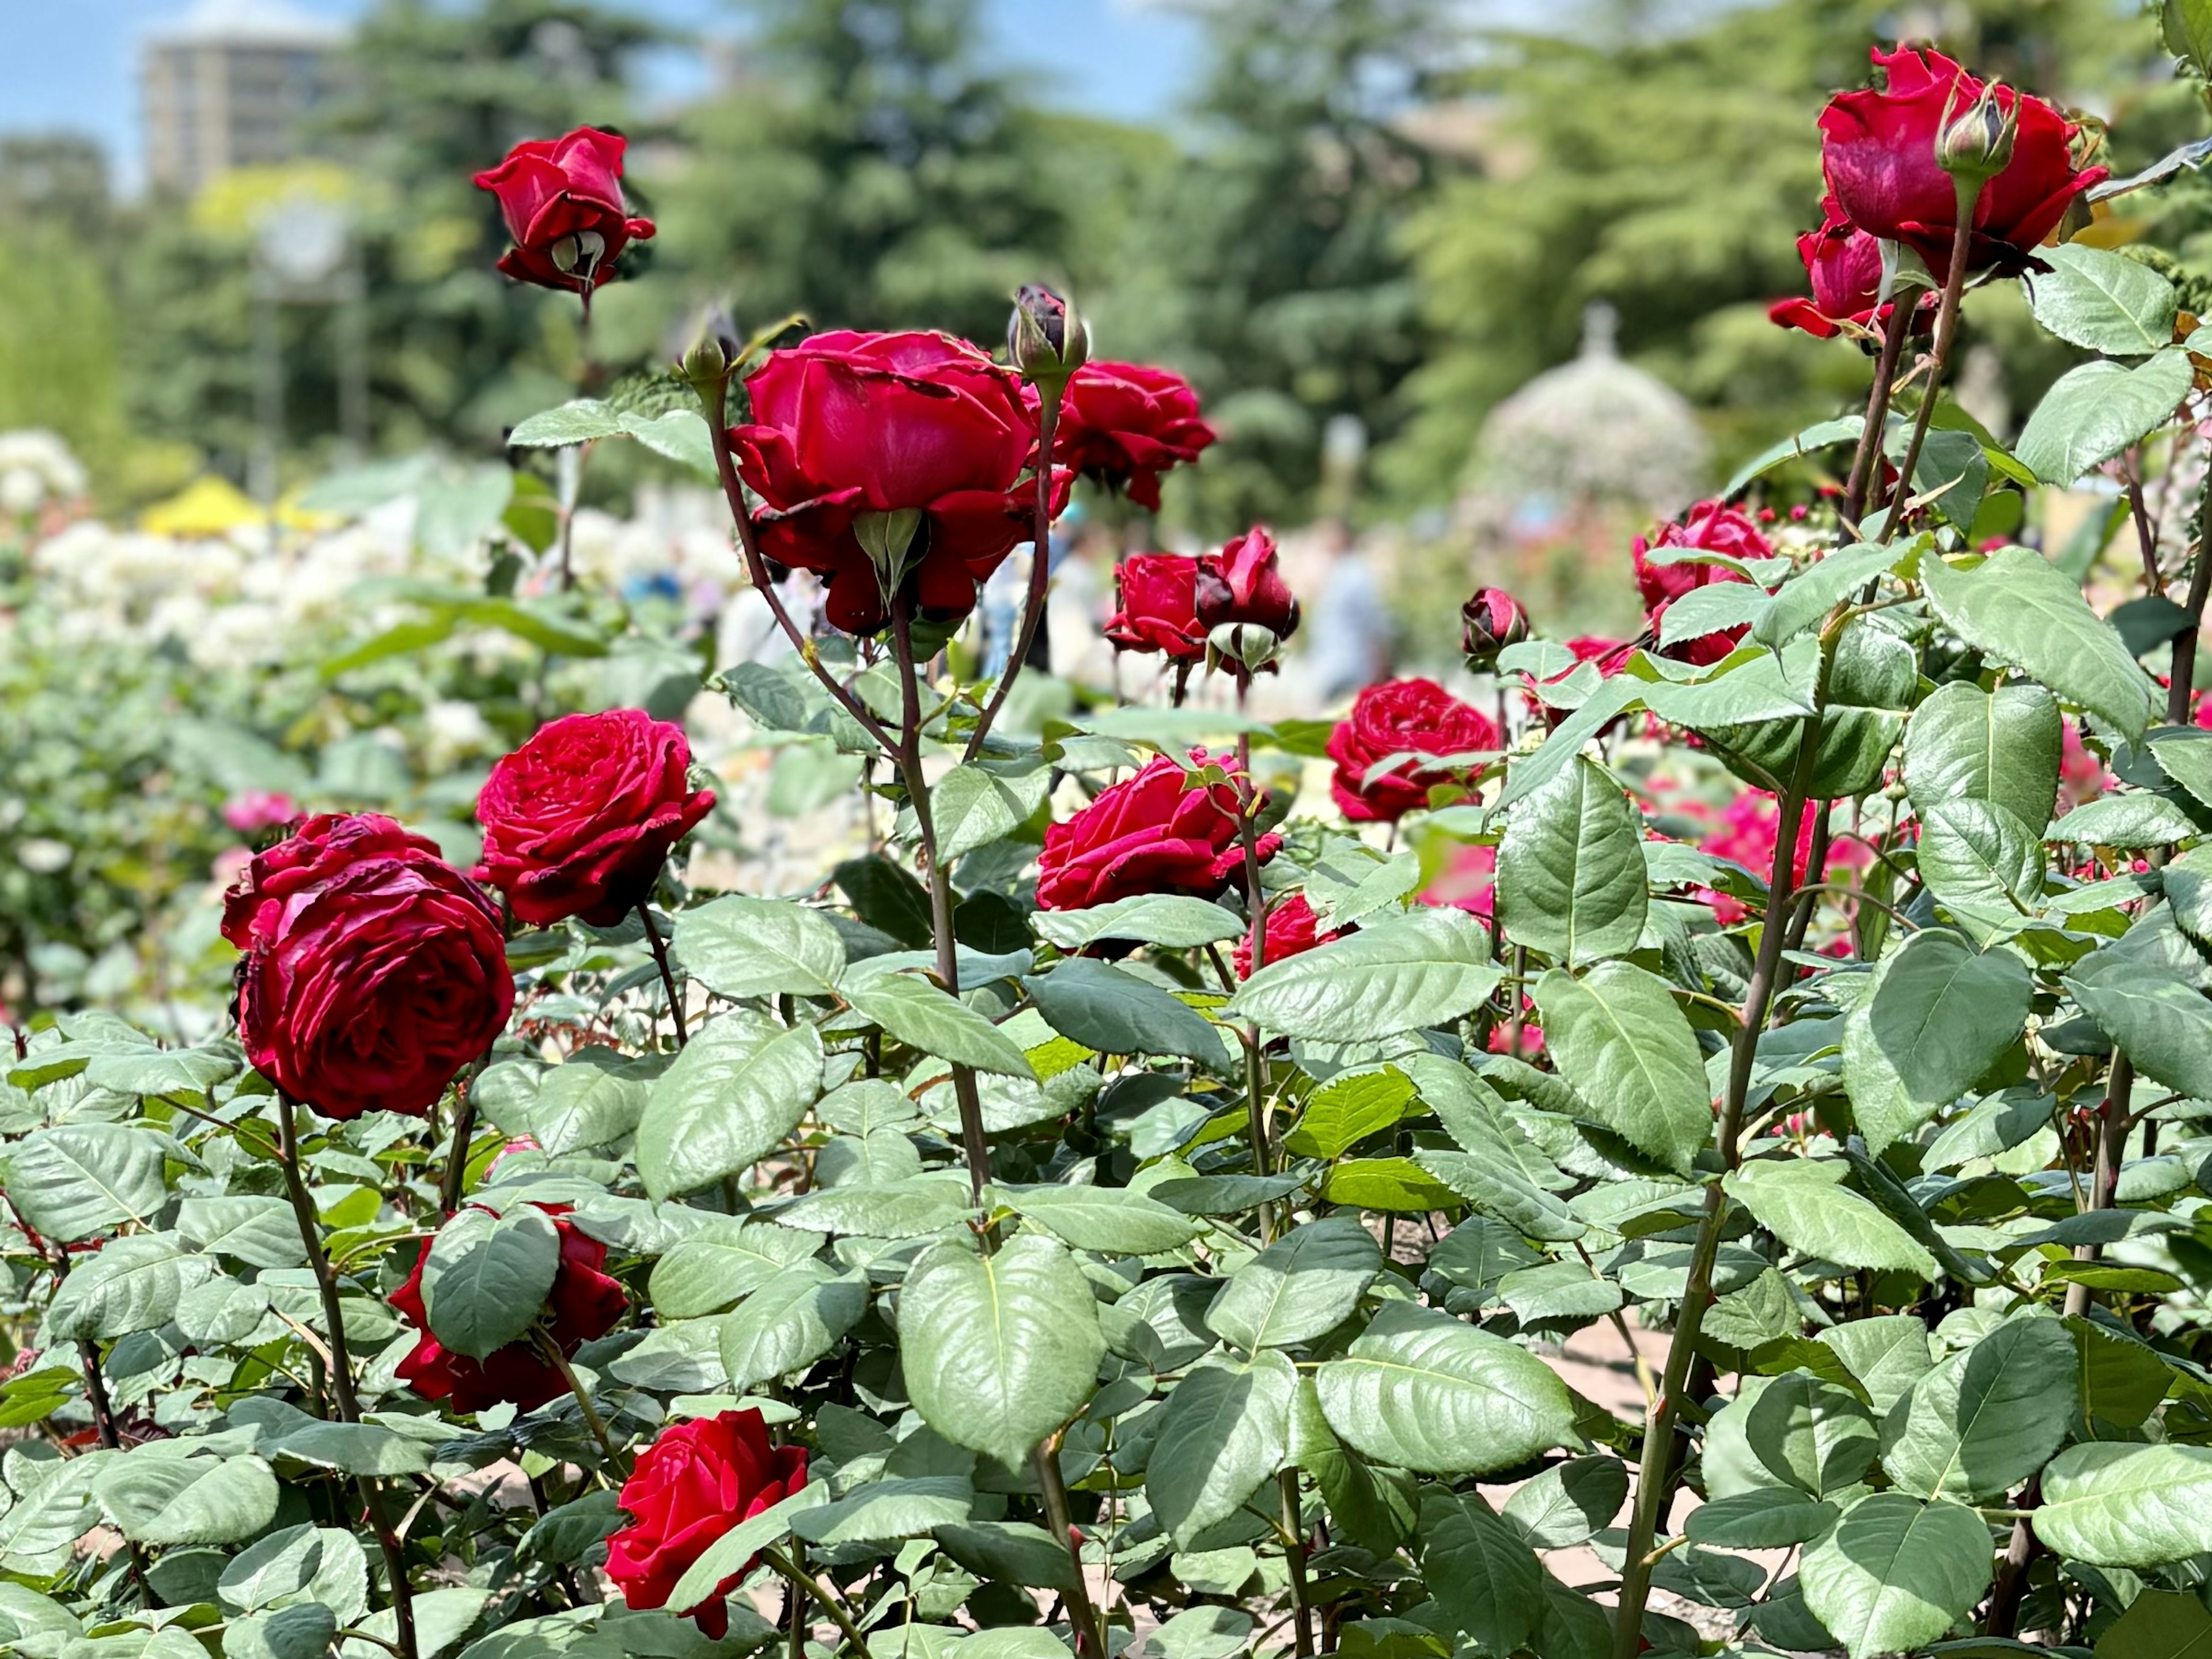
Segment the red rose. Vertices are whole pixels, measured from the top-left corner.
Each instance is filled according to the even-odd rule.
[[[1211,899],[1223,890],[1243,860],[1236,790],[1228,783],[1187,788],[1187,773],[1173,758],[1156,757],[1133,776],[1109,788],[1070,818],[1048,827],[1039,861],[1038,903],[1046,909],[1080,908],[1144,893],[1178,893]],[[1256,848],[1262,860],[1272,856],[1282,839],[1273,833],[1260,837]],[[1194,749],[1189,758],[1197,766],[1234,763]]]
[[[420,1396],[430,1401],[450,1400],[454,1411],[471,1413],[503,1402],[526,1412],[568,1391],[566,1380],[534,1343],[526,1337],[501,1346],[480,1360],[447,1351],[430,1333],[421,1281],[429,1253],[426,1247],[405,1285],[391,1297],[392,1304],[422,1334],[416,1346],[396,1367],[397,1375]],[[621,1283],[601,1272],[607,1252],[605,1245],[585,1235],[557,1212],[567,1206],[539,1206],[553,1218],[560,1243],[559,1266],[545,1304],[550,1336],[566,1355],[609,1331],[629,1307]]]
[[[1183,379],[1164,368],[1122,362],[1096,362],[1085,364],[1067,380],[1054,447],[1056,464],[1126,493],[1131,500],[1155,512],[1160,508],[1159,477],[1178,464],[1194,462],[1217,434],[1200,416],[1198,396]]]
[[[1846,324],[1868,328],[1875,323],[1882,275],[1882,258],[1879,240],[1845,220],[1832,197],[1823,202],[1824,223],[1821,228],[1798,237],[1798,249],[1810,283],[1813,297],[1780,300],[1769,307],[1769,319],[1780,326],[1799,328],[1821,339],[1834,337]]]
[[[1596,664],[1601,678],[1610,678],[1618,672],[1635,649],[1635,644],[1593,636],[1581,636],[1564,641],[1564,647],[1574,659],[1574,666],[1540,681],[1544,685],[1556,685],[1565,679],[1584,663]],[[1523,700],[1531,714],[1545,719],[1549,725],[1556,726],[1570,711],[1550,705],[1530,689],[1523,691]],[[1525,677],[1534,683],[1534,675]]]
[[[498,268],[514,280],[586,294],[605,281],[629,241],[649,240],[655,233],[652,220],[627,217],[620,179],[627,140],[617,134],[583,126],[556,140],[528,141],[517,144],[497,167],[474,175],[475,185],[495,194],[514,246],[499,260]]]
[[[1201,561],[1176,554],[1135,554],[1124,560],[1115,572],[1120,607],[1105,625],[1105,635],[1118,649],[1163,653],[1177,659],[1195,659],[1205,655],[1206,635],[1196,620],[1195,592]]]
[[[879,574],[872,545],[927,617],[951,621],[972,611],[979,586],[1030,532],[1033,495],[1019,483],[1035,447],[1035,417],[1020,378],[966,343],[929,331],[878,335],[834,331],[775,353],[747,379],[754,423],[730,430],[738,471],[766,505],[756,521],[767,557],[820,574],[830,584],[825,614],[847,633],[872,634],[885,625],[889,579]]]
[[[1904,242],[1918,252],[1939,281],[1946,277],[1958,222],[1958,191],[1953,177],[1936,164],[1936,143],[1948,115],[1956,118],[1980,99],[1985,84],[1941,52],[1905,48],[1887,53],[1876,47],[1871,61],[1886,73],[1886,89],[1847,91],[1832,97],[1820,118],[1826,182],[1844,217],[1872,237]],[[2106,167],[2076,168],[2073,144],[2081,130],[2045,101],[1998,86],[1993,94],[1999,110],[2017,112],[2017,132],[2010,162],[1983,188],[1975,206],[1968,270],[2015,274],[2037,265],[2032,250],[2053,235],[2075,198],[2109,175]]]
[[[540,927],[577,915],[595,927],[612,926],[647,896],[673,844],[695,828],[715,804],[713,792],[688,790],[689,746],[681,727],[635,709],[566,715],[549,724],[497,763],[478,796],[477,815],[485,830],[483,861],[477,875],[504,891],[517,918]]]
[[[1394,754],[1443,757],[1497,748],[1499,737],[1492,721],[1426,678],[1406,678],[1370,686],[1359,692],[1349,715],[1335,726],[1326,748],[1334,764],[1331,792],[1344,816],[1354,821],[1395,821],[1409,811],[1428,806],[1431,783],[1446,781],[1449,772],[1420,769],[1421,762],[1409,759],[1370,783],[1367,772]]]
[[[1482,588],[1462,605],[1462,652],[1470,671],[1485,672],[1493,668],[1500,651],[1527,640],[1531,630],[1528,615],[1519,601],[1505,590],[1493,586]]]
[[[1652,562],[1646,556],[1656,548],[1687,548],[1720,554],[1744,562],[1771,558],[1773,549],[1750,518],[1717,501],[1706,501],[1691,507],[1682,521],[1662,525],[1651,538],[1636,537],[1632,546],[1638,586],[1651,629],[1657,630],[1669,605],[1692,591],[1713,583],[1745,581],[1746,578],[1728,566],[1706,562]],[[1668,646],[1662,653],[1700,665],[1717,663],[1728,655],[1747,631],[1744,624]]]
[[[663,1608],[686,1571],[722,1535],[805,1486],[808,1453],[803,1446],[772,1446],[760,1411],[747,1409],[673,1424],[641,1454],[618,1495],[621,1506],[635,1519],[610,1538],[606,1570],[632,1609]],[[692,1618],[708,1638],[720,1640],[728,1629],[725,1599],[753,1566],[756,1556],[734,1569],[705,1602],[678,1613]]]
[[[1267,914],[1264,929],[1263,968],[1328,943],[1340,937],[1339,932],[1318,933],[1318,920],[1303,892],[1275,903]],[[1232,952],[1232,968],[1238,981],[1250,977],[1252,970],[1249,933],[1239,936]]]
[[[472,882],[444,862],[433,844],[380,815],[325,815],[307,820],[295,835],[258,854],[225,899],[224,935],[246,952],[238,969],[238,1022],[248,1060],[286,1094],[331,1118],[352,1118],[376,1108],[419,1115],[438,1099],[455,1073],[485,1050],[511,1013],[514,994],[498,910]]]
[[[1275,543],[1266,528],[1256,526],[1225,545],[1219,554],[1199,560],[1195,607],[1200,626],[1207,630],[1229,623],[1265,628],[1283,640],[1295,633],[1299,619],[1299,605],[1280,574]]]
[[[1495,880],[1496,850],[1489,845],[1456,844],[1447,849],[1443,864],[1429,883],[1416,894],[1416,902],[1427,906],[1457,908],[1487,921],[1492,915]]]

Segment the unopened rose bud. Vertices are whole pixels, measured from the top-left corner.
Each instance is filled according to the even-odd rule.
[[[1977,185],[2002,173],[2012,161],[2018,122],[2018,100],[2000,104],[1997,84],[1990,82],[1967,108],[1943,123],[1935,147],[1937,164],[1965,185]]]
[[[699,390],[724,384],[737,366],[744,347],[728,315],[719,307],[712,307],[701,315],[693,331],[691,342],[678,362],[677,373]]]
[[[1468,670],[1480,672],[1494,669],[1500,651],[1528,639],[1530,630],[1528,617],[1519,602],[1505,590],[1495,586],[1481,589],[1462,605],[1462,648]]]
[[[1227,665],[1243,678],[1273,667],[1283,641],[1274,631],[1254,623],[1229,623],[1221,624],[1210,630],[1208,642],[1218,665]]]
[[[1087,334],[1080,317],[1059,295],[1040,284],[1025,284],[1017,291],[1015,307],[1009,321],[1008,349],[1010,360],[1029,381],[1061,384],[1088,359]]]

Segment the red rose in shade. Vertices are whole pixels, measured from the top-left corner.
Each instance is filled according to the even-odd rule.
[[[1820,118],[1826,185],[1845,219],[1869,236],[1903,242],[1917,252],[1940,281],[1948,270],[1958,222],[1958,191],[1953,177],[1937,165],[1935,146],[1947,116],[1960,116],[1982,96],[1984,82],[1937,51],[1905,48],[1887,53],[1877,47],[1870,56],[1887,77],[1885,89],[1846,91],[1832,97]],[[1983,188],[1974,208],[1968,270],[2015,274],[2037,266],[2033,250],[2055,233],[2075,198],[2109,175],[2106,167],[2077,168],[2073,147],[2081,130],[2044,100],[1999,86],[1993,94],[1998,108],[2017,114],[2017,133],[2010,162]]]
[[[1268,911],[1265,925],[1262,958],[1263,968],[1334,940],[1340,936],[1339,932],[1318,933],[1318,920],[1303,892],[1275,902]],[[1232,951],[1232,966],[1237,980],[1248,979],[1253,972],[1249,933],[1240,935]]]
[[[517,144],[498,167],[474,175],[474,184],[496,196],[514,247],[499,260],[499,270],[514,280],[586,295],[606,280],[623,248],[631,241],[650,239],[655,233],[652,220],[626,216],[621,179],[626,139],[617,134],[583,126],[556,140],[528,141]]]
[[[1059,416],[1054,453],[1057,465],[1125,492],[1130,499],[1152,511],[1160,509],[1160,477],[1176,465],[1194,462],[1217,434],[1200,416],[1198,396],[1183,379],[1164,368],[1122,362],[1093,362],[1084,364],[1069,378]]]
[[[1688,592],[1713,583],[1745,581],[1746,578],[1727,566],[1707,562],[1654,562],[1648,555],[1657,549],[1686,548],[1721,554],[1745,562],[1771,558],[1773,549],[1750,518],[1717,501],[1706,501],[1691,507],[1682,521],[1665,524],[1650,538],[1636,537],[1632,546],[1637,582],[1650,628],[1656,632],[1669,605]],[[1747,631],[1745,624],[1672,644],[1661,653],[1700,665],[1717,663],[1728,655]]]
[[[1068,819],[1048,827],[1039,861],[1038,902],[1044,909],[1078,909],[1141,894],[1174,892],[1211,899],[1223,890],[1243,860],[1236,790],[1228,783],[1187,788],[1188,775],[1174,758],[1156,757],[1135,775],[1107,789]],[[1273,855],[1282,838],[1272,832],[1259,838],[1256,848],[1262,860]],[[1196,749],[1189,756],[1194,766],[1234,763]]]
[[[1160,652],[1177,659],[1195,659],[1206,654],[1206,631],[1196,620],[1195,591],[1201,561],[1176,554],[1135,554],[1124,560],[1115,573],[1120,606],[1105,625],[1105,636],[1120,650]]]
[[[1035,447],[1035,417],[1020,378],[966,343],[930,331],[881,335],[834,331],[775,353],[747,379],[753,422],[729,433],[738,472],[765,504],[755,523],[767,557],[823,575],[830,585],[825,612],[832,624],[848,633],[871,635],[884,627],[890,611],[872,545],[897,570],[899,585],[926,617],[948,622],[972,611],[979,586],[1030,532],[1033,492],[1019,484]]]
[[[1407,678],[1370,686],[1360,691],[1349,714],[1335,726],[1326,747],[1336,766],[1331,781],[1332,795],[1346,817],[1354,821],[1395,821],[1409,811],[1428,806],[1431,784],[1446,781],[1451,774],[1440,770],[1421,770],[1419,760],[1408,760],[1370,782],[1367,772],[1394,754],[1443,757],[1497,748],[1498,738],[1492,722],[1429,679]]]
[[[568,1391],[562,1373],[529,1338],[519,1339],[477,1360],[445,1349],[430,1333],[421,1281],[429,1253],[426,1247],[406,1283],[391,1298],[392,1305],[422,1334],[415,1347],[396,1367],[397,1376],[424,1400],[449,1401],[457,1413],[474,1413],[503,1402],[526,1412]],[[585,1235],[558,1212],[567,1206],[540,1206],[551,1216],[559,1236],[561,1259],[545,1305],[550,1334],[565,1356],[610,1330],[629,1305],[621,1284],[601,1271],[607,1252],[605,1245]]]
[[[496,764],[479,795],[477,812],[485,831],[483,861],[477,875],[503,890],[517,919],[540,927],[577,915],[593,926],[610,927],[648,895],[673,844],[696,826],[715,804],[713,792],[688,790],[689,746],[681,727],[634,709],[567,715],[549,724]]]
[[[678,1423],[668,1426],[641,1455],[619,1493],[620,1505],[635,1519],[611,1537],[606,1570],[632,1609],[663,1608],[685,1572],[722,1535],[805,1486],[808,1453],[804,1447],[771,1445],[761,1412],[749,1408]],[[692,1618],[706,1636],[718,1640],[727,1632],[726,1596],[752,1568],[757,1556],[735,1567],[707,1601],[678,1613]]]
[[[1283,640],[1294,634],[1299,621],[1299,605],[1280,574],[1275,543],[1267,531],[1257,526],[1226,544],[1218,554],[1199,560],[1195,607],[1200,625],[1207,630],[1229,623],[1245,624],[1267,629]]]
[[[432,843],[380,815],[324,815],[307,820],[293,836],[258,854],[225,899],[224,935],[246,953],[237,970],[239,1027],[248,1060],[288,1096],[331,1118],[351,1118],[374,1109],[419,1115],[435,1102],[460,1068],[483,1053],[511,1013],[514,994],[499,911],[473,883],[446,863]]]
[[[1879,240],[1845,220],[1832,198],[1825,201],[1822,228],[1800,235],[1797,246],[1810,282],[1812,297],[1780,300],[1769,307],[1769,319],[1780,326],[1798,328],[1820,338],[1833,337],[1846,324],[1868,328],[1875,323],[1882,275],[1882,258]]]

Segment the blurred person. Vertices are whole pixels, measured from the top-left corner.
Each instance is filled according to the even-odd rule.
[[[1363,687],[1389,677],[1394,655],[1393,628],[1370,558],[1341,519],[1330,519],[1316,528],[1326,558],[1325,573],[1307,613],[1309,619],[1304,667],[1312,696],[1322,707],[1332,704]]]

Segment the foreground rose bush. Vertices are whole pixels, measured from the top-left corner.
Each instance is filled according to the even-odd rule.
[[[627,216],[621,181],[626,141],[621,135],[586,126],[557,139],[526,141],[515,146],[498,167],[476,174],[472,182],[495,196],[514,246],[499,262],[499,270],[515,280],[588,295],[611,275],[622,252],[631,242],[653,237],[653,221]]]
[[[1038,903],[1047,909],[1077,909],[1144,893],[1179,893],[1210,898],[1222,892],[1242,861],[1236,790],[1229,782],[1191,788],[1189,774],[1172,758],[1162,755],[1127,781],[1107,788],[1090,805],[1048,829],[1039,860]],[[1261,858],[1271,857],[1280,845],[1280,836],[1270,832],[1257,842]],[[1234,764],[1195,749],[1189,757],[1194,767]]]
[[[1340,811],[1352,822],[1395,822],[1409,811],[1429,805],[1431,786],[1449,781],[1449,772],[1423,769],[1419,759],[1409,759],[1370,781],[1367,773],[1393,755],[1450,757],[1496,749],[1499,738],[1492,720],[1452,696],[1432,680],[1409,678],[1369,687],[1359,693],[1347,718],[1339,722],[1328,739],[1328,751],[1334,765],[1330,790]]]
[[[689,789],[690,747],[682,728],[633,708],[566,716],[543,727],[522,747],[500,760],[478,796],[477,814],[485,831],[483,860],[477,877],[501,889],[519,921],[543,927],[574,915],[596,927],[611,927],[648,896],[673,845],[705,817],[715,803],[713,791]]]
[[[480,1057],[505,1024],[514,1001],[500,916],[489,898],[441,858],[434,844],[378,814],[311,817],[293,836],[258,854],[226,898],[223,934],[245,953],[238,969],[238,1024],[249,1061],[283,1091],[329,1118],[353,1118],[374,1109],[418,1115],[435,1103],[460,1067]]]
[[[1077,369],[1066,383],[1055,441],[1056,463],[1125,494],[1134,502],[1156,513],[1160,508],[1160,477],[1175,466],[1193,462],[1216,439],[1214,429],[1200,417],[1198,396],[1181,376],[1156,367],[1117,362],[1091,362]]]

